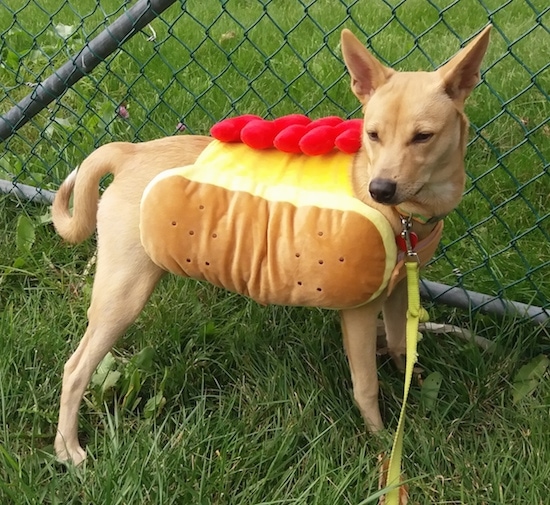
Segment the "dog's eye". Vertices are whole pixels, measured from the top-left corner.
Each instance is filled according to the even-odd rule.
[[[367,133],[369,140],[373,141],[375,142],[379,140],[379,137],[377,132],[373,131],[368,131]]]
[[[412,142],[415,143],[421,143],[426,142],[433,137],[433,133],[418,133],[413,136]]]

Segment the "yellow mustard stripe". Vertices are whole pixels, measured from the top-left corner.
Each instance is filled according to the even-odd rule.
[[[310,206],[345,211],[352,211],[364,216],[373,223],[382,238],[388,259],[386,265],[381,288],[373,295],[372,300],[385,289],[396,263],[390,258],[397,258],[397,249],[392,228],[384,216],[377,210],[368,206],[353,196],[349,172],[353,156],[337,151],[321,156],[309,156],[284,153],[274,149],[262,150],[254,150],[241,143],[229,144],[214,140],[202,153],[194,164],[165,171],[154,178],[144,192],[142,201],[156,182],[174,176],[179,176],[195,182],[212,185],[236,192],[245,192],[272,202],[287,202],[297,207]]]
[[[352,156],[335,150],[325,155],[319,156],[308,156],[285,153],[275,149],[261,150],[252,149],[241,143],[224,143],[214,140],[201,154],[195,164],[200,165],[215,163],[221,173],[230,173],[231,177],[242,176],[262,187],[275,187],[279,186],[288,187],[294,186],[301,189],[342,194],[352,196],[353,192],[349,176],[349,169]]]

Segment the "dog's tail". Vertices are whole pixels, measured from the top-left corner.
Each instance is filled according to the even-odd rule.
[[[116,167],[109,161],[117,158],[107,151],[116,148],[116,144],[108,144],[99,148],[86,158],[79,168],[73,170],[61,185],[56,194],[52,207],[52,220],[58,234],[67,241],[71,243],[80,243],[91,235],[96,228],[99,193],[99,185],[102,177],[109,173],[115,173]],[[70,206],[71,195],[73,198],[73,211],[71,215]]]

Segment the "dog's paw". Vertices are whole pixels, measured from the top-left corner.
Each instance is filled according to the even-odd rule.
[[[87,455],[85,450],[77,444],[75,447],[69,448],[65,443],[59,444],[55,443],[55,451],[57,459],[60,462],[77,466],[81,465],[86,459]]]

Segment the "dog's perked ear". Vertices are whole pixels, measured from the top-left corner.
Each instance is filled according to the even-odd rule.
[[[480,79],[480,69],[482,60],[488,47],[491,25],[489,25],[449,61],[437,70],[441,77],[446,92],[452,100],[462,105]]]
[[[348,29],[344,29],[341,34],[341,44],[342,54],[351,78],[351,87],[352,91],[364,106],[374,91],[388,80],[395,71],[381,64]]]

